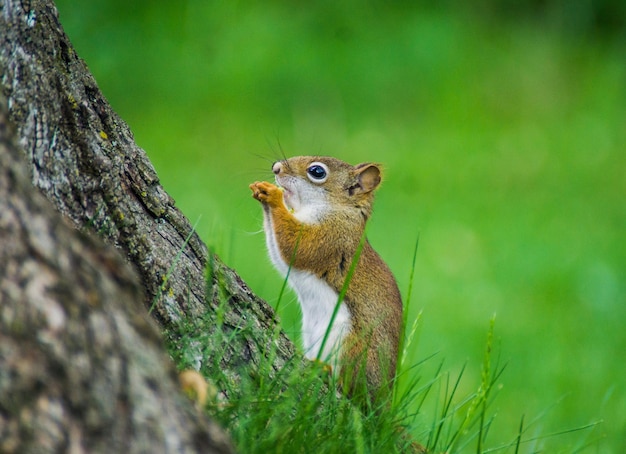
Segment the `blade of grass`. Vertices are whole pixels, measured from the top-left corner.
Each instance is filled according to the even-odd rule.
[[[401,356],[397,359],[398,369],[401,369],[406,357],[406,352],[408,348],[408,344],[405,348],[406,336],[406,329],[407,327],[409,307],[411,300],[414,282],[416,263],[420,237],[418,233],[414,249],[409,279],[409,285],[405,301],[403,313],[403,317],[401,333],[398,352]],[[409,344],[415,334],[417,325],[416,321],[414,321],[410,335],[408,339]],[[421,316],[421,311],[418,317],[418,320]]]
[[[327,327],[319,350],[316,357],[317,362],[322,360],[321,356],[328,339],[331,330],[341,305],[347,292],[349,284],[352,278],[366,240],[366,230],[364,229],[354,255],[352,259],[351,264],[338,297],[337,302],[335,305],[330,321]]]
[[[599,420],[579,427],[573,428],[536,436],[526,439],[521,439],[520,432],[512,442],[501,445],[497,447],[484,450],[483,453],[486,454],[506,449],[511,447],[536,441],[560,436],[572,433],[578,432],[596,427],[598,425],[603,423],[603,421]],[[523,430],[522,433],[526,432],[530,426],[526,426]]]
[[[278,313],[282,299],[284,295],[293,266],[295,262],[296,255],[302,236],[302,229],[300,229],[297,237],[296,241],[289,263],[287,271],[282,283],[275,308],[275,313]]]
[[[185,248],[189,242],[191,237],[196,230],[196,227],[201,219],[200,215],[192,227],[191,230],[185,239],[183,244],[177,253],[175,257],[163,278],[163,281],[153,299],[150,307],[147,313],[151,314],[158,300],[161,296],[165,288],[166,283],[169,279]]]
[[[515,448],[515,454],[519,454],[520,444],[521,446],[522,435],[524,431],[524,415],[522,415],[519,428],[518,430],[518,434],[516,439]]]
[[[486,411],[485,403],[488,399],[489,393],[493,384],[491,368],[491,357],[493,341],[493,335],[495,323],[495,314],[491,320],[487,339],[486,348],[481,375],[481,383],[477,391],[471,401],[468,409],[461,423],[448,443],[445,450],[446,452],[451,451],[457,443],[461,436],[463,436],[473,423],[475,419],[476,413],[480,408],[480,419],[484,424],[484,419],[482,417]],[[478,452],[482,452],[482,423],[479,429],[478,443],[477,448]]]

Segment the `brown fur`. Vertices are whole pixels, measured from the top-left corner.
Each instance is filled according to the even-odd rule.
[[[280,162],[278,175],[286,175],[306,179],[306,168],[313,161],[324,163],[329,169],[328,180],[321,184],[331,207],[318,223],[301,223],[286,206],[281,188],[266,182],[257,182],[251,185],[253,197],[260,201],[272,219],[281,254],[286,263],[291,263],[294,268],[311,272],[331,286],[337,293],[341,291],[364,232],[366,223],[371,213],[375,190],[381,181],[380,165],[367,163],[353,166],[336,159],[325,157],[295,157]],[[352,328],[342,344],[340,377],[344,387],[352,394],[367,393],[375,402],[388,394],[396,371],[396,361],[402,325],[402,305],[400,293],[391,271],[369,243],[365,240],[358,262],[351,279],[344,300],[352,316]]]

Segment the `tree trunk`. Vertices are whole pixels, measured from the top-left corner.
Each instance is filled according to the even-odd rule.
[[[120,440],[111,452],[150,446],[228,451],[227,443],[211,428],[197,422],[172,391],[171,365],[165,360],[156,332],[142,314],[147,307],[175,341],[187,319],[218,320],[214,327],[240,333],[245,326],[247,335],[229,336],[199,361],[219,360],[223,372],[234,377],[254,371],[266,351],[272,351],[271,364],[261,372],[271,374],[294,358],[294,346],[281,330],[277,334],[274,310],[251,292],[238,275],[209,252],[162,186],[144,151],[137,146],[127,125],[111,109],[84,63],[77,55],[59,23],[56,8],[51,0],[0,0],[0,85],[7,100],[9,119],[15,127],[18,150],[27,158],[20,161],[7,136],[4,112],[2,118],[2,148],[0,210],[1,255],[0,300],[0,451],[77,446],[92,451],[106,451],[107,441]],[[78,231],[71,231],[23,180],[24,174]],[[127,263],[83,233],[89,230],[119,250]],[[136,289],[135,271],[144,291]],[[204,271],[210,261],[210,273]]]
[[[254,295],[236,273],[227,267],[216,257],[211,257],[212,266],[211,281],[207,283],[205,271],[209,257],[206,247],[160,184],[158,177],[144,151],[135,144],[129,128],[110,107],[84,63],[77,55],[59,23],[56,8],[51,0],[34,0],[26,1],[0,0],[0,67],[4,92],[8,99],[10,120],[15,124],[21,147],[26,153],[33,184],[38,187],[60,212],[71,220],[78,229],[95,231],[104,241],[117,247],[138,272],[145,291],[144,303],[163,326],[169,329],[185,318],[198,318],[214,312],[224,296],[228,299],[228,317],[231,325],[249,325],[252,318],[260,336],[274,331],[275,313],[269,305]],[[294,346],[282,332],[277,340],[279,362],[292,358]],[[249,353],[255,348],[242,348]],[[251,357],[242,360],[257,362]]]
[[[233,452],[226,435],[192,407],[189,401],[177,391],[175,372],[169,359],[164,353],[161,339],[154,323],[137,302],[144,298],[135,271],[117,253],[92,236],[83,234],[70,226],[31,184],[25,172],[24,156],[12,143],[6,115],[6,106],[3,99],[0,108],[0,309],[0,452],[208,452],[225,453]]]

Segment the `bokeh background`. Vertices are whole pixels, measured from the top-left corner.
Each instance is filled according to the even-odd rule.
[[[203,239],[263,297],[274,304],[282,282],[266,258],[260,208],[247,189],[251,181],[271,178],[270,164],[284,155],[328,154],[353,163],[378,160],[387,169],[369,228],[369,240],[391,266],[406,296],[415,242],[420,236],[409,320],[422,313],[418,338],[411,346],[409,364],[437,355],[410,373],[428,378],[442,361],[452,380],[467,365],[461,384],[462,394],[477,389],[489,321],[496,314],[497,355],[506,366],[491,412],[497,415],[490,437],[494,446],[513,439],[523,415],[529,427],[527,439],[603,421],[596,428],[528,443],[529,450],[553,452],[626,452],[626,35],[626,3],[619,1],[499,0],[427,2],[335,1],[312,2],[57,0],[61,22],[114,108],[128,123],[155,166],[163,184],[197,228]],[[299,312],[292,294],[279,308],[286,332],[299,339]],[[429,425],[434,419],[427,405],[417,421]]]

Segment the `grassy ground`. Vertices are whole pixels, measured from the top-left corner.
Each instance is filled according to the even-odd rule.
[[[88,7],[69,0],[58,1],[62,23],[114,107],[126,119],[155,165],[166,189],[170,192],[204,238],[262,297],[275,302],[282,282],[266,260],[259,205],[250,198],[248,183],[271,178],[270,163],[284,154],[329,154],[353,163],[371,160],[383,162],[387,170],[369,229],[371,243],[389,263],[406,295],[415,241],[420,238],[409,320],[421,313],[418,341],[412,344],[407,364],[437,355],[406,374],[401,389],[417,375],[430,377],[442,361],[453,380],[465,365],[459,396],[478,388],[486,334],[491,317],[497,313],[495,333],[505,371],[497,381],[501,388],[491,409],[498,414],[491,430],[492,446],[515,436],[523,414],[527,423],[539,417],[527,435],[549,434],[603,420],[593,429],[525,445],[524,449],[572,452],[576,446],[589,444],[588,452],[623,452],[626,448],[625,336],[626,304],[626,155],[626,64],[623,41],[564,33],[543,22],[503,23],[435,10],[405,10],[372,6],[351,9],[328,2],[310,8],[273,4],[253,5],[191,1],[184,5],[94,0]],[[284,328],[297,339],[299,319],[296,301],[280,305]],[[434,402],[417,419],[423,425],[433,424]]]

